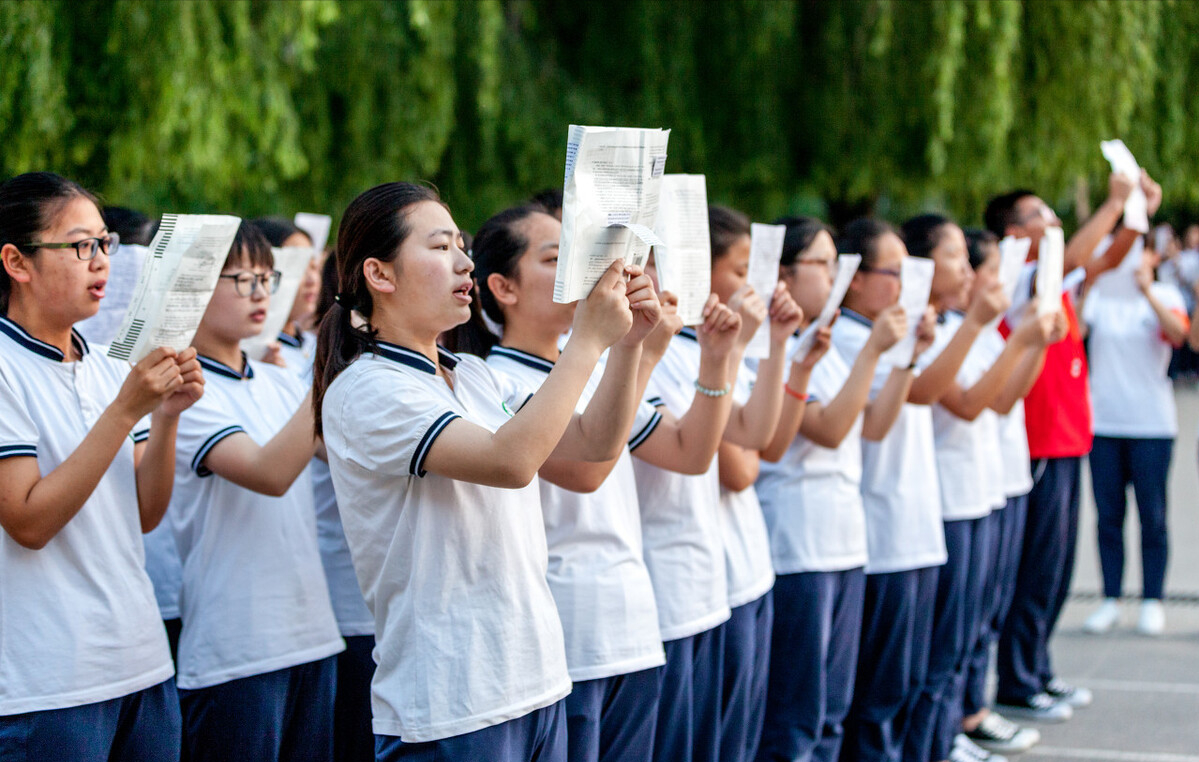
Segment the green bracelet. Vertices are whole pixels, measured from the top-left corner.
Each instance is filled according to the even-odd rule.
[[[706,396],[715,398],[727,395],[730,391],[728,385],[721,389],[712,389],[701,385],[698,379],[694,383],[695,390]]]

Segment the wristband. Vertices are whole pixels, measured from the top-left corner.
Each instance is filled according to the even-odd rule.
[[[912,371],[914,372],[917,368],[917,362],[914,358],[906,368],[907,371]]]
[[[786,394],[802,402],[808,402],[808,395],[800,393],[792,388],[786,383],[784,381],[783,387]]]
[[[727,384],[721,389],[712,389],[701,385],[698,379],[694,383],[695,390],[708,397],[713,397],[713,398],[725,396],[729,393],[729,388]]]

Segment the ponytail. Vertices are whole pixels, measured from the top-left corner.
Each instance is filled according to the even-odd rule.
[[[363,265],[369,258],[392,263],[410,232],[407,211],[416,204],[429,201],[444,205],[434,190],[424,186],[401,182],[393,182],[377,186],[362,193],[348,206],[340,224],[335,252],[329,258],[334,264],[327,264],[323,288],[333,289],[334,296],[320,320],[313,372],[313,405],[316,436],[322,435],[322,405],[325,392],[338,375],[360,356],[376,348],[377,332],[369,323],[373,310],[373,300],[363,272]]]

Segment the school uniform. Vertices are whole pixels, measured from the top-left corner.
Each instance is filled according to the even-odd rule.
[[[1081,270],[1066,275],[1061,303],[1069,326],[1066,338],[1047,348],[1043,369],[1025,399],[1025,420],[1034,485],[1029,494],[1027,518],[1012,603],[999,642],[997,665],[999,703],[1022,704],[1034,695],[1044,692],[1053,678],[1048,643],[1066,599],[1072,577],[1078,522],[1081,458],[1091,450],[1093,432],[1087,376],[1087,359],[1073,306],[1075,293],[1082,283]],[[1031,296],[1036,267],[1032,262],[1023,270],[1009,315],[1016,315]],[[1006,320],[999,326],[1005,334],[1011,331]]]
[[[988,606],[983,601],[992,565],[994,526],[990,518],[993,509],[1004,502],[1002,466],[997,421],[994,411],[984,410],[972,421],[963,420],[938,403],[932,409],[935,448],[948,560],[939,573],[929,666],[912,721],[912,734],[931,734],[931,760],[948,759],[956,735],[961,732],[962,709],[969,665]],[[994,345],[973,343],[956,376],[957,385],[967,389],[979,381],[995,361]],[[934,343],[920,359],[920,368],[926,368],[941,354],[965,321],[960,313],[948,312],[939,319]]]
[[[846,759],[900,759],[917,686],[923,685],[929,654],[937,568],[947,561],[930,407],[905,403],[886,437],[877,443],[863,439],[861,492],[866,521],[867,551],[865,603],[853,705],[846,723],[846,739],[843,755]],[[832,329],[832,348],[850,365],[866,345],[873,322],[845,308]],[[872,400],[882,390],[893,368],[882,362],[877,366],[871,389]]]
[[[842,726],[852,701],[861,632],[867,556],[866,522],[860,490],[862,414],[837,448],[825,448],[798,434],[778,463],[762,462],[757,486],[769,533],[769,555],[778,574],[774,591],[775,614],[768,693],[759,760],[836,760],[842,741]],[[837,352],[828,352],[814,368],[808,385],[809,399],[827,406],[836,396],[850,376],[851,364]]]
[[[277,340],[280,348],[279,353],[289,369],[301,377],[311,378],[310,371],[313,364],[317,340],[316,333],[309,331],[300,331],[294,334],[287,328],[278,334]]]
[[[721,487],[719,512],[725,555],[730,618],[724,625],[724,677],[722,690],[721,743],[720,759],[724,762],[738,762],[755,758],[761,733],[766,701],[773,619],[773,592],[775,575],[770,556],[770,539],[756,490],[753,485],[736,492]],[[743,362],[732,389],[735,403],[743,405],[748,402],[756,376],[755,371]]]
[[[1124,560],[1124,526],[1127,488],[1130,483],[1135,491],[1140,526],[1143,591],[1145,599],[1162,599],[1168,557],[1167,514],[1167,481],[1177,423],[1172,384],[1167,374],[1172,348],[1163,333],[1157,316],[1143,295],[1138,290],[1121,297],[1092,293],[1085,303],[1083,318],[1089,329],[1089,353],[1095,437],[1089,461],[1098,518],[1098,539],[1105,598],[1121,597]],[[1162,305],[1186,321],[1187,315],[1182,296],[1174,285],[1153,282],[1151,292]],[[1116,272],[1107,277],[1129,276]]]
[[[547,581],[563,627],[568,670],[575,687],[565,701],[570,762],[651,760],[657,716],[662,665],[665,660],[652,584],[642,556],[640,512],[629,449],[644,443],[661,421],[661,413],[646,401],[639,405],[627,446],[600,488],[585,495],[539,480],[540,501],[548,551]],[[535,392],[544,383],[555,363],[512,347],[494,347],[487,359],[488,365]],[[576,409],[582,414],[596,393],[605,368],[602,362],[592,375]]]
[[[0,734],[0,758],[8,759],[139,760],[178,759],[180,724],[169,648],[145,565],[134,465],[134,444],[148,438],[148,419],[135,427],[78,513],[39,551],[23,547],[5,532],[0,532]],[[10,319],[0,316],[0,458],[34,457],[43,476],[59,466],[72,454],[118,394],[130,367],[110,359],[72,331],[72,342],[81,359],[67,363],[61,350],[38,340]]]
[[[570,691],[562,628],[546,579],[548,556],[537,482],[520,489],[500,489],[426,473],[424,463],[431,446],[451,422],[460,417],[495,432],[529,396],[478,358],[441,351],[441,369],[453,377],[453,389],[437,373],[438,366],[419,353],[379,341],[376,350],[359,357],[332,382],[323,401],[324,437],[346,537],[367,604],[375,617],[377,670],[371,684],[377,757],[384,760],[433,758],[519,760],[566,758],[565,717],[560,702]]]
[[[325,759],[331,755],[335,658],[344,647],[332,610],[318,552],[311,482],[305,470],[282,497],[264,496],[214,475],[204,462],[209,452],[227,437],[241,433],[264,445],[288,422],[305,398],[305,388],[289,370],[247,360],[241,372],[203,355],[199,359],[207,380],[204,397],[181,415],[176,452],[176,479],[168,516],[182,563],[181,611],[183,627],[180,640],[178,678],[185,722],[185,742],[191,759]]]
[[[654,751],[655,760],[684,762],[719,759],[723,668],[723,623],[729,619],[728,584],[720,518],[718,463],[714,457],[709,470],[701,475],[682,475],[636,460],[634,464],[641,515],[644,556],[653,586],[666,658]],[[685,414],[693,401],[700,360],[700,349],[694,329],[686,328],[674,338],[653,373],[648,387],[650,396],[678,418]]]

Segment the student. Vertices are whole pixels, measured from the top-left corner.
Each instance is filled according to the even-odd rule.
[[[627,333],[633,322],[620,263],[608,268],[588,298],[577,305],[570,339],[540,389],[533,395],[477,358],[437,349],[437,336],[470,319],[473,265],[448,210],[428,187],[390,182],[366,191],[352,202],[342,218],[336,250],[339,290],[336,304],[322,321],[315,364],[314,406],[317,432],[323,431],[346,536],[360,583],[375,619],[377,669],[371,686],[377,759],[564,760],[566,756],[564,698],[570,691],[561,624],[547,583],[547,546],[535,475],[550,456],[600,463],[618,456],[630,428],[634,403],[621,407],[631,415],[573,414],[601,353]]]
[[[907,326],[901,308],[894,306],[876,322],[862,351],[848,362],[838,352],[826,353],[832,331],[822,328],[808,355],[793,362],[783,413],[770,446],[765,449],[757,488],[770,537],[770,554],[776,573],[770,671],[764,728],[757,760],[837,759],[841,741],[840,728],[852,696],[865,579],[866,531],[860,492],[862,427],[890,426],[903,402],[908,384],[897,380],[874,403],[867,399],[880,355],[898,340]],[[788,218],[779,276],[806,317],[818,315],[829,297],[838,256],[829,228],[812,218]],[[794,419],[788,415],[792,406],[800,412]]]
[[[312,435],[312,413],[304,387],[291,370],[246,359],[239,342],[261,330],[278,277],[268,243],[251,223],[241,224],[193,342],[210,382],[204,399],[181,418],[176,459],[176,485],[168,515],[182,564],[181,612],[183,623],[179,648],[179,680],[187,757],[193,760],[323,760],[331,756],[336,654],[344,649],[330,603],[318,551],[311,483],[307,468],[317,446]]]
[[[1174,285],[1155,281],[1159,257],[1153,249],[1143,248],[1139,265],[1130,273],[1118,270],[1105,275],[1102,280],[1134,280],[1136,287],[1108,295],[1097,286],[1090,291],[1081,310],[1084,335],[1088,341],[1095,436],[1089,462],[1098,519],[1098,541],[1105,600],[1082,626],[1089,632],[1104,633],[1118,621],[1124,562],[1124,530],[1127,488],[1131,484],[1135,492],[1140,525],[1143,596],[1137,630],[1145,635],[1161,635],[1166,623],[1162,601],[1168,556],[1167,515],[1167,481],[1177,423],[1172,384],[1167,374],[1172,350],[1183,345],[1190,330],[1184,299]]]
[[[119,256],[118,238],[108,232],[94,196],[75,183],[48,172],[19,175],[0,185],[0,495],[0,658],[5,668],[0,698],[0,758],[102,762],[111,759],[143,761],[179,759],[180,719],[169,649],[145,567],[141,534],[159,524],[171,496],[178,415],[203,394],[203,376],[191,350],[156,349],[131,369],[90,346],[72,327],[99,310],[112,256]]]
[[[892,423],[882,427],[877,440],[863,434],[861,494],[866,520],[867,556],[865,589],[861,612],[847,611],[843,616],[860,616],[862,632],[857,652],[843,656],[856,666],[852,703],[842,728],[826,721],[821,737],[844,738],[842,754],[845,759],[899,759],[904,736],[902,711],[914,686],[919,684],[927,657],[927,634],[923,625],[930,581],[935,582],[935,565],[944,562],[943,538],[928,501],[932,476],[931,421],[924,406],[911,405],[914,357],[931,342],[931,317],[927,313],[919,321],[914,356],[908,365],[895,365],[889,358],[876,364],[870,395],[873,401],[893,394],[904,401]],[[876,322],[897,320],[903,258],[908,254],[895,230],[881,220],[859,219],[850,223],[836,240],[839,253],[859,253],[863,260],[849,287],[831,337],[832,347],[847,364],[860,356],[870,340]],[[846,711],[838,706],[831,719]]]
[[[318,299],[321,292],[322,252],[316,252],[306,269],[285,324],[278,336],[280,358],[286,366],[304,372],[311,366],[316,341],[314,316]],[[251,222],[262,232],[272,247],[280,248],[293,247],[313,247],[313,242],[308,234],[286,218],[280,217],[257,218]]]
[[[1026,424],[1034,486],[1030,493],[1027,520],[1013,601],[998,645],[998,702],[1006,715],[1058,722],[1071,718],[1074,709],[1091,703],[1090,691],[1070,685],[1053,674],[1048,643],[1069,591],[1077,532],[1081,457],[1091,450],[1092,426],[1085,354],[1074,308],[1073,288],[1066,288],[1061,298],[1069,329],[1065,339],[1049,347],[1040,375],[1025,399]],[[1134,182],[1115,172],[1109,178],[1109,197],[1069,240],[1064,253],[1064,273],[1079,272],[1067,281],[1077,286],[1118,265],[1136,238],[1135,231],[1121,230],[1101,258],[1091,256],[1100,240],[1115,227]],[[1037,253],[1046,228],[1062,224],[1046,203],[1030,191],[1021,189],[991,199],[984,214],[987,226],[995,235],[1031,239],[1029,262],[1018,284],[1014,304],[1031,296]],[[1160,204],[1161,188],[1146,175],[1142,180],[1152,215]]]
[[[730,359],[736,374],[731,393],[734,405],[732,425],[719,449],[720,518],[727,578],[727,595],[730,617],[722,627],[724,643],[719,760],[730,762],[750,761],[756,756],[766,702],[772,626],[774,572],[769,553],[769,536],[754,486],[762,450],[769,444],[782,412],[785,382],[793,383],[793,394],[805,394],[809,372],[794,366],[785,381],[786,341],[798,327],[802,314],[782,282],[769,297],[769,355],[752,369],[738,357]],[[744,304],[751,248],[751,221],[739,211],[710,205],[711,287],[718,300],[731,305]],[[753,338],[755,321],[743,320],[742,337],[744,343]],[[750,442],[735,429],[744,422],[758,435]],[[794,427],[803,411],[792,405],[788,425]]]
[[[565,701],[570,760],[646,760],[651,758],[664,659],[652,584],[642,556],[640,512],[629,449],[640,459],[680,473],[706,472],[723,429],[706,413],[718,403],[696,404],[680,421],[642,401],[625,449],[616,460],[592,465],[552,458],[541,468],[540,492],[549,552],[548,581],[563,623],[568,667],[575,687]],[[529,206],[496,214],[477,233],[473,253],[481,306],[503,336],[486,333],[472,341],[489,345],[487,363],[537,390],[557,360],[559,339],[570,327],[574,306],[553,303],[552,296],[561,226],[553,217]],[[604,406],[605,384],[631,377],[638,379],[635,400],[641,400],[649,375],[681,324],[670,309],[659,329],[642,320],[612,350],[594,374],[579,404]],[[725,308],[712,310],[711,321],[732,315]]]
[[[990,527],[989,563],[981,581],[981,621],[972,651],[968,655],[962,706],[962,729],[972,742],[991,752],[1006,753],[1023,751],[1038,741],[1040,734],[1033,728],[1023,728],[990,709],[987,694],[987,676],[993,646],[998,638],[1010,603],[1027,509],[1027,494],[1032,485],[1023,417],[1023,400],[1040,370],[1046,347],[1065,336],[1066,324],[1064,315],[1059,312],[1028,321],[1042,324],[1033,344],[1025,349],[1008,379],[989,406],[996,414],[997,439],[1004,504],[989,515]],[[976,291],[988,288],[999,278],[1000,254],[997,237],[985,230],[966,228],[965,233]],[[972,354],[982,353],[991,364],[1005,352],[1005,339],[994,326],[987,326],[972,349]]]
[[[997,276],[998,261],[976,281],[963,231],[947,217],[926,213],[905,221],[902,231],[910,255],[931,259],[935,266],[929,302],[938,312],[937,338],[919,362],[929,364],[955,350],[964,351],[955,374],[932,408],[933,431],[948,561],[939,571],[931,653],[925,690],[932,731],[932,759],[965,759],[989,754],[959,733],[969,666],[986,611],[983,605],[999,518],[992,513],[1005,503],[997,417],[989,407],[997,400],[1020,361],[1052,325],[1052,317],[1023,320],[997,356],[993,351],[995,344],[978,340],[996,329],[992,325],[1010,304]],[[1018,740],[1021,752],[1037,739],[1027,732]],[[915,715],[914,722],[924,721],[923,713]]]

